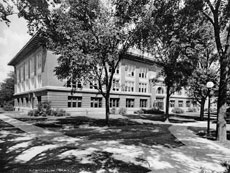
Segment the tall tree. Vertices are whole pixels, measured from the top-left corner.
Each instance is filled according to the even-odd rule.
[[[8,75],[8,76],[0,85],[0,105],[2,106],[7,103],[11,102],[12,105],[14,90],[14,72],[10,72]]]
[[[216,48],[218,52],[220,69],[220,79],[219,83],[218,102],[218,108],[217,135],[217,139],[221,141],[226,141],[226,122],[225,118],[226,112],[227,90],[228,77],[229,69],[229,57],[230,47],[229,49],[230,41],[230,29],[229,25],[230,21],[230,0],[217,0],[213,1],[209,0],[185,0],[184,3],[184,12],[189,25],[193,25],[195,21],[194,21],[192,16],[196,16],[198,18],[203,18],[211,24],[213,31],[213,35],[215,39]]]
[[[204,23],[204,25],[199,27],[198,30],[197,34],[199,34],[200,38],[197,37],[197,42],[199,42],[195,48],[197,50],[198,54],[198,63],[196,68],[192,75],[189,78],[189,95],[195,99],[200,105],[200,121],[204,120],[204,110],[205,102],[209,94],[206,85],[208,81],[212,81],[215,84],[213,90],[217,90],[218,88],[218,83],[219,73],[218,75],[219,67],[217,62],[218,58],[217,51],[216,52],[215,44],[213,39],[212,30],[210,30],[210,25],[206,23]]]
[[[60,56],[58,60],[59,66],[55,68],[56,75],[60,79],[66,79],[72,82],[89,82],[96,81],[98,91],[105,98],[106,116],[106,121],[109,125],[109,103],[110,93],[113,83],[113,77],[118,66],[127,51],[133,44],[133,37],[136,27],[133,27],[135,23],[139,18],[145,6],[146,2],[145,0],[138,0],[128,1],[116,0],[112,1],[88,0],[65,1],[65,3],[56,4],[51,8],[48,0],[40,1],[23,0],[18,2],[19,15],[23,16],[29,23],[29,28],[31,32],[37,31],[39,29],[42,34],[47,40],[47,46],[56,54]]]
[[[182,37],[184,35],[182,21],[179,15],[180,5],[179,1],[171,0],[167,1],[155,0],[150,3],[148,11],[146,12],[142,22],[143,23],[139,25],[137,35],[138,42],[140,42],[139,47],[144,51],[151,53],[154,57],[153,61],[162,69],[162,74],[164,77],[164,82],[166,86],[166,116],[169,112],[169,99],[171,95],[176,91],[180,90],[182,87],[187,85],[188,76],[190,76],[196,64],[196,52],[193,51],[194,46],[192,41],[184,43]]]

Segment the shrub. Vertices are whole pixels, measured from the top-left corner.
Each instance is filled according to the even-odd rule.
[[[138,114],[141,115],[139,114],[144,114],[144,113],[143,109],[139,110],[138,110],[133,113]]]
[[[44,116],[51,115],[51,106],[50,102],[46,101],[39,103],[38,106],[37,110],[38,110],[40,116]]]
[[[4,111],[14,111],[14,107],[13,104],[7,103],[3,105],[3,107]]]
[[[173,108],[172,111],[174,113],[184,113],[184,110],[180,108],[176,107],[177,108]]]
[[[164,111],[161,110],[156,108],[151,108],[153,109],[142,109],[145,115],[146,114],[164,114]]]
[[[67,113],[66,112],[66,111],[61,109],[57,109],[59,110],[56,110],[56,115],[54,116],[60,117],[65,116],[69,116],[71,114]]]
[[[65,111],[61,109],[57,110],[52,110],[50,103],[50,102],[45,101],[45,102],[40,103],[38,104],[38,108],[30,111],[28,112],[28,116],[36,116],[34,117],[40,116],[44,116],[42,117],[49,116],[59,116],[57,117],[65,116],[69,116],[70,114]]]
[[[197,112],[197,109],[193,107],[192,108],[188,108],[187,112]]]
[[[120,108],[119,110],[119,114],[122,115],[126,114],[127,110],[126,108]]]
[[[114,107],[110,109],[110,113],[112,114],[116,114],[116,107],[115,109]]]

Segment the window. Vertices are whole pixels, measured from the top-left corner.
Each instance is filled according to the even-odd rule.
[[[102,98],[99,98],[91,97],[91,107],[97,108],[98,107],[102,107]]]
[[[140,99],[140,107],[147,107],[147,99]]]
[[[16,70],[16,74],[17,78],[16,76],[17,80],[17,83],[21,82],[20,81],[20,70],[18,69]]]
[[[42,82],[41,75],[38,75],[38,88],[42,87]]]
[[[175,107],[175,100],[170,100],[170,107]]]
[[[146,93],[147,91],[147,83],[139,83],[139,92],[141,92]]]
[[[34,58],[33,56],[30,60],[30,69],[31,77],[34,73]]]
[[[68,96],[68,107],[82,107],[82,97],[74,96]]]
[[[34,75],[38,74],[37,73],[37,56],[34,56],[34,65],[33,63],[34,69]]]
[[[157,94],[164,94],[164,91],[162,87],[159,87],[157,90]]]
[[[42,52],[39,52],[37,55],[37,65],[38,69],[41,69],[42,65]]]
[[[125,91],[130,92],[134,92],[134,82],[132,81],[125,81]]]
[[[121,99],[117,98],[110,98],[110,107],[119,107],[119,100]]]
[[[113,91],[119,91],[120,87],[119,80],[117,79],[113,79],[112,88]]]
[[[135,72],[135,66],[130,65],[126,65],[125,69],[126,73],[126,76],[133,77],[134,77],[135,73],[134,70]]]
[[[82,83],[80,81],[76,82],[77,81],[71,81],[71,79],[67,81],[67,87],[72,88],[82,88]]]
[[[25,78],[28,79],[28,76],[29,72],[28,74],[29,69],[28,71],[28,66],[29,62],[26,62],[25,65]]]
[[[134,99],[126,99],[126,107],[134,107]]]
[[[90,89],[98,89],[98,83],[96,81],[92,81],[91,83],[90,81]]]
[[[29,99],[30,98],[26,97],[26,106],[29,107]]]
[[[114,74],[119,74],[119,66],[117,66],[117,68],[115,70]],[[109,68],[109,72],[111,73],[112,72],[112,68],[110,66]]]
[[[190,101],[186,101],[186,107],[190,107],[191,106],[191,102]]]
[[[20,81],[22,82],[24,79],[24,69],[22,65],[20,68]]]
[[[181,107],[183,107],[183,101],[181,100],[178,101],[178,106]]]
[[[147,78],[147,68],[140,68],[139,71],[139,77],[142,78]]]

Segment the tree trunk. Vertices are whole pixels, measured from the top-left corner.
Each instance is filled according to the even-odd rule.
[[[205,103],[205,99],[202,99],[201,101],[200,114],[200,121],[203,121],[204,119],[204,109]]]
[[[168,85],[166,88],[166,120],[170,119],[169,118],[169,107],[170,93],[170,88]]]
[[[105,106],[106,112],[105,110],[106,116],[106,125],[109,126],[109,117],[110,111],[109,98],[109,94],[106,94],[105,101]]]
[[[220,57],[220,81],[219,85],[218,102],[218,107],[217,124],[217,130],[216,128],[217,134],[217,140],[223,142],[227,140],[226,131],[226,122],[225,117],[226,113],[226,109],[227,91],[227,85],[228,75],[227,56],[224,56]]]

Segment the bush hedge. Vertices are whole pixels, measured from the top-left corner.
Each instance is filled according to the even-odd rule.
[[[172,110],[173,113],[184,113],[184,110],[178,107],[174,108]]]
[[[59,117],[64,116],[69,116],[70,114],[65,111],[61,109],[53,110],[51,107],[51,106],[50,102],[44,101],[46,102],[42,102],[38,104],[38,108],[30,111],[28,112],[28,116],[33,116],[37,117],[42,116],[44,117],[49,116],[55,116]]]

